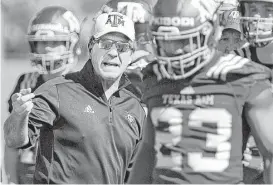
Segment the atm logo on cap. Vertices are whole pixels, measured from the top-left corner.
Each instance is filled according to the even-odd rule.
[[[239,11],[232,11],[229,15],[229,17],[231,17],[235,19],[240,17],[240,15]]]
[[[108,18],[105,24],[111,24],[111,27],[118,27],[120,25],[124,26],[124,22],[126,21],[123,20],[123,16],[117,15],[108,15]]]

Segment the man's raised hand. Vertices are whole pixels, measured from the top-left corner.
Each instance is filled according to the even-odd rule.
[[[31,112],[31,110],[33,107],[32,99],[35,97],[34,93],[31,93],[31,88],[27,88],[29,89],[21,89],[19,93],[16,93],[12,95],[11,100],[12,100],[13,112],[14,112],[20,115],[26,114]]]

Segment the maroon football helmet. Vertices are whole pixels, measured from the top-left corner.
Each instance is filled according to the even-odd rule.
[[[220,35],[215,34],[218,28],[217,15],[217,11],[221,3],[216,2],[213,0],[173,0],[169,1],[163,0],[158,0],[153,12],[153,20],[151,24],[152,35],[154,36],[156,49],[156,53],[161,70],[163,70],[168,73],[171,79],[180,79],[189,77],[199,70],[210,61],[215,50],[216,44],[220,38]]]
[[[263,47],[273,42],[273,0],[239,0],[240,5],[241,19],[242,30],[246,38],[251,45],[257,47]]]
[[[80,49],[78,44],[79,38],[80,28],[80,24],[78,20],[73,13],[62,7],[58,6],[50,6],[45,8],[38,12],[30,22],[27,35],[27,39],[30,45],[30,59],[33,65],[38,68],[39,72],[42,74],[50,74],[67,71],[69,67],[75,62],[75,55],[80,55]],[[45,47],[42,49],[38,49],[43,46]]]

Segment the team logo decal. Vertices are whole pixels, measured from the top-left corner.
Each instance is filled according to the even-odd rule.
[[[127,113],[126,118],[130,124],[133,124],[135,121],[135,119],[131,114]]]
[[[111,24],[111,27],[117,27],[121,25],[122,26],[124,26],[124,23],[123,16],[119,15],[108,15],[108,18],[105,24]]]

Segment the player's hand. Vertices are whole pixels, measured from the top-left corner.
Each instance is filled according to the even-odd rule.
[[[159,81],[163,79],[164,78],[170,79],[171,77],[171,76],[167,71],[164,65],[163,64],[155,63],[153,66],[153,71],[156,76],[157,76],[157,80]]]
[[[12,100],[13,112],[18,113],[16,114],[21,115],[25,114],[30,113],[32,108],[33,108],[32,98],[36,97],[35,96],[32,92],[31,94],[31,88],[27,88],[29,89],[21,89],[19,93],[16,93],[12,95],[11,100]]]
[[[142,50],[136,50],[136,52],[135,50],[131,56],[131,60],[132,60],[131,64],[136,62],[144,57],[148,56],[150,53],[146,51]]]
[[[175,136],[178,136],[182,134],[182,127],[183,117],[182,113],[179,109],[172,107],[155,107],[154,109],[153,107],[150,114],[152,122],[156,127],[161,127],[160,123],[161,124],[167,125],[168,128],[167,128],[169,132]]]
[[[136,50],[131,56],[131,60],[132,60],[131,64],[128,66],[128,70],[133,70],[137,68],[143,69],[141,68],[147,67],[145,66],[149,63],[143,58],[149,55],[150,53],[146,51],[142,50]]]

